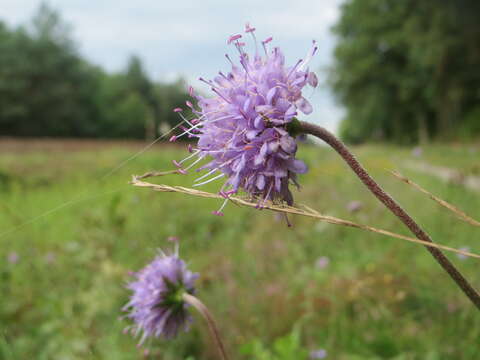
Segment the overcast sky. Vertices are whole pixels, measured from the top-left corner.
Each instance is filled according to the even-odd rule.
[[[195,87],[201,87],[198,77],[212,78],[219,70],[226,71],[228,66],[224,56],[225,52],[234,53],[233,48],[227,46],[226,40],[229,35],[242,32],[247,21],[257,28],[257,36],[262,39],[273,35],[275,45],[281,47],[290,63],[294,63],[306,54],[312,39],[318,40],[320,49],[309,67],[317,72],[321,80],[325,80],[324,68],[330,64],[334,39],[329,30],[338,18],[340,0],[244,0],[240,1],[202,0],[100,0],[96,1],[74,0],[49,0],[49,4],[60,12],[63,19],[73,26],[73,36],[82,54],[93,62],[110,71],[117,71],[124,68],[130,54],[135,53],[142,58],[149,73],[157,80],[173,80],[181,74]],[[308,88],[305,93],[314,105],[314,112],[306,118],[334,130],[342,115],[342,109],[335,105],[329,91],[324,86],[313,92]],[[13,26],[27,22],[40,4],[41,0],[0,0],[0,19]]]

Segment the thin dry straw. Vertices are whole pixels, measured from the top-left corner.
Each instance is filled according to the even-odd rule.
[[[459,217],[462,220],[472,225],[480,227],[480,222],[474,219],[453,205],[437,197],[426,190],[419,185],[410,180],[397,172],[391,170],[391,174],[398,179],[407,184],[410,185],[423,193],[427,195],[433,200],[443,207],[449,210]]]
[[[174,174],[181,174],[177,171],[179,170],[171,170],[167,171],[151,171],[144,174],[140,176],[135,176],[134,179],[139,180],[144,179],[150,177],[162,176]]]
[[[480,255],[442,245],[437,244],[398,234],[385,230],[372,227],[367,225],[359,224],[353,222],[322,214],[306,206],[303,206],[304,209],[283,205],[276,205],[269,202],[262,207],[265,209],[278,212],[293,214],[310,217],[322,221],[333,224],[361,229],[372,232],[381,234],[395,238],[400,239],[435,248],[441,249],[474,258],[480,258]],[[134,176],[130,184],[139,187],[151,188],[156,191],[163,192],[176,192],[201,197],[208,198],[225,199],[220,195],[179,186],[173,186],[162,184],[153,184],[139,180],[141,179],[153,176],[164,175],[169,172],[157,173],[150,172],[141,176]],[[238,197],[229,197],[229,200],[235,204],[255,208],[257,207],[257,203]]]

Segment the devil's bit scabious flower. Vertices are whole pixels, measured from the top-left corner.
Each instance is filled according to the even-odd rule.
[[[326,358],[327,354],[327,351],[323,349],[319,349],[310,352],[310,359],[322,359]]]
[[[209,169],[207,173],[197,179],[195,186],[199,186],[220,178],[227,178],[219,192],[226,199],[220,210],[213,213],[219,215],[230,195],[243,190],[259,200],[259,207],[267,200],[279,200],[291,205],[294,201],[288,186],[290,182],[298,186],[295,175],[307,172],[306,164],[294,157],[298,147],[291,127],[298,110],[309,115],[312,111],[312,106],[302,95],[302,90],[307,84],[316,88],[318,81],[316,75],[308,70],[307,65],[317,49],[315,41],[305,59],[299,61],[293,66],[286,66],[284,56],[277,46],[270,52],[267,47],[272,38],[262,41],[264,55],[260,56],[253,29],[247,24],[245,32],[250,33],[255,41],[255,53],[252,57],[244,49],[245,44],[239,41],[242,35],[233,35],[228,40],[229,44],[234,44],[240,55],[239,65],[234,64],[228,55],[226,56],[233,68],[228,74],[221,73],[212,81],[199,79],[209,85],[214,94],[211,98],[195,94],[190,86],[190,95],[197,99],[199,110],[187,101],[187,105],[198,117],[189,121],[180,113],[188,128],[184,127],[182,135],[198,138],[197,148],[189,148],[192,155],[179,162],[173,161],[182,174],[207,156],[214,159],[199,169]],[[183,163],[194,157],[199,158],[188,166],[183,168]],[[170,141],[176,140],[179,136],[173,136]]]
[[[140,342],[141,345],[147,337],[158,337],[162,336],[167,339],[175,337],[180,329],[187,330],[190,319],[187,309],[188,308],[181,296],[185,293],[194,294],[194,282],[198,276],[187,269],[185,262],[178,257],[178,247],[174,254],[168,256],[162,252],[149,264],[138,272],[133,274],[134,280],[126,286],[133,291],[129,301],[122,310],[129,312],[126,317],[133,319],[134,324],[128,328],[135,336],[143,332]]]
[[[19,262],[20,258],[20,257],[17,252],[10,252],[7,257],[7,261],[11,264],[17,264]]]

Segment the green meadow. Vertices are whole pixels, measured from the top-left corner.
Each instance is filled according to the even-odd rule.
[[[138,270],[154,257],[158,249],[170,250],[169,236],[180,237],[180,252],[192,271],[200,272],[196,294],[209,308],[217,320],[232,359],[288,360],[308,359],[310,351],[326,349],[328,359],[386,359],[407,360],[480,359],[480,317],[478,312],[422,246],[361,230],[328,224],[297,216],[290,217],[293,227],[289,228],[282,217],[272,212],[227,205],[224,218],[210,214],[221,205],[221,200],[200,198],[174,193],[160,193],[128,185],[131,175],[172,168],[171,159],[181,160],[187,153],[182,146],[157,145],[112,172],[115,168],[143,147],[141,143],[39,141],[35,142],[5,142],[0,144],[0,359],[76,360],[81,359],[182,359],[197,360],[216,359],[216,353],[204,322],[194,312],[190,331],[171,341],[153,340],[140,349],[136,345],[138,340],[122,331],[129,325],[121,310],[129,295],[125,287],[130,271]],[[465,178],[478,179],[480,149],[478,145],[430,145],[415,155],[411,148],[377,145],[354,148],[354,152],[372,174],[411,214],[431,235],[436,242],[480,254],[480,229],[461,221],[424,195],[391,176],[388,170],[396,170],[478,220],[480,212],[480,192],[465,185]],[[334,152],[326,147],[301,145],[298,154],[310,167],[309,173],[300,177],[301,189],[294,192],[296,201],[326,214],[408,235],[409,231],[369,193]],[[476,287],[480,288],[479,260],[448,253],[449,257]],[[174,185],[192,186],[195,172],[185,175],[172,175],[148,180]],[[455,170],[458,175],[449,181],[429,170],[431,166]],[[221,186],[219,181],[202,186],[202,190],[215,192]],[[352,209],[352,200],[357,202],[357,209]]]

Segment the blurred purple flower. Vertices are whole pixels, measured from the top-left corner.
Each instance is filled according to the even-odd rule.
[[[413,147],[412,154],[415,157],[421,157],[423,153],[423,149],[420,147],[418,146],[414,148]]]
[[[167,241],[175,243],[179,242],[179,238],[176,236],[169,236],[167,239]]]
[[[188,270],[184,261],[178,258],[178,247],[173,255],[167,255],[162,252],[149,264],[138,272],[133,274],[135,279],[126,286],[133,292],[128,303],[124,306],[123,310],[129,312],[126,317],[131,318],[135,323],[128,329],[136,336],[143,331],[139,344],[143,343],[147,337],[163,337],[169,339],[175,337],[180,329],[188,330],[188,324],[190,320],[190,316],[187,311],[187,306],[181,296],[186,293],[194,294],[194,281],[198,278],[198,274],[193,273]]]
[[[469,257],[468,256],[461,254],[457,253],[456,256],[461,260],[465,260]],[[460,247],[459,250],[467,252],[470,252],[471,250],[471,248],[467,246],[463,246],[465,247]]]
[[[310,359],[323,359],[327,357],[327,351],[324,349],[317,349],[319,350],[314,350],[310,352]]]
[[[315,262],[315,267],[320,270],[325,268],[329,265],[330,261],[330,259],[329,258],[325,256],[320,256]]]
[[[44,257],[44,261],[49,265],[54,263],[56,259],[56,254],[52,252],[47,252]]]
[[[363,206],[362,202],[358,201],[352,201],[348,203],[346,209],[351,213],[355,213],[361,210]]]
[[[189,121],[180,114],[190,128],[185,128],[183,134],[198,138],[197,149],[191,149],[192,155],[174,164],[184,172],[192,167],[208,155],[214,159],[199,169],[209,169],[207,173],[195,180],[196,187],[221,178],[227,178],[219,192],[225,199],[224,205],[214,214],[222,215],[221,211],[231,195],[242,189],[259,200],[258,204],[261,208],[266,200],[279,200],[291,205],[294,201],[289,188],[290,181],[298,186],[295,175],[307,172],[306,164],[295,158],[297,145],[291,125],[299,111],[309,115],[312,111],[312,106],[302,95],[302,90],[307,84],[316,88],[318,81],[316,75],[308,70],[307,65],[318,49],[315,42],[304,60],[300,60],[293,66],[286,66],[284,55],[277,46],[271,52],[267,48],[270,38],[262,42],[264,55],[259,54],[258,46],[254,33],[255,29],[247,26],[245,31],[254,38],[256,50],[253,56],[246,53],[240,35],[231,36],[227,42],[234,44],[240,55],[240,65],[237,65],[226,55],[232,66],[232,70],[227,74],[221,73],[212,81],[199,78],[210,86],[215,96],[207,98],[190,92],[198,101],[199,110],[195,109],[188,101],[187,104],[198,118]],[[184,162],[194,157],[199,158],[183,169]]]
[[[17,252],[13,251],[7,255],[7,259],[8,263],[12,264],[16,264],[20,261],[20,257]]]

